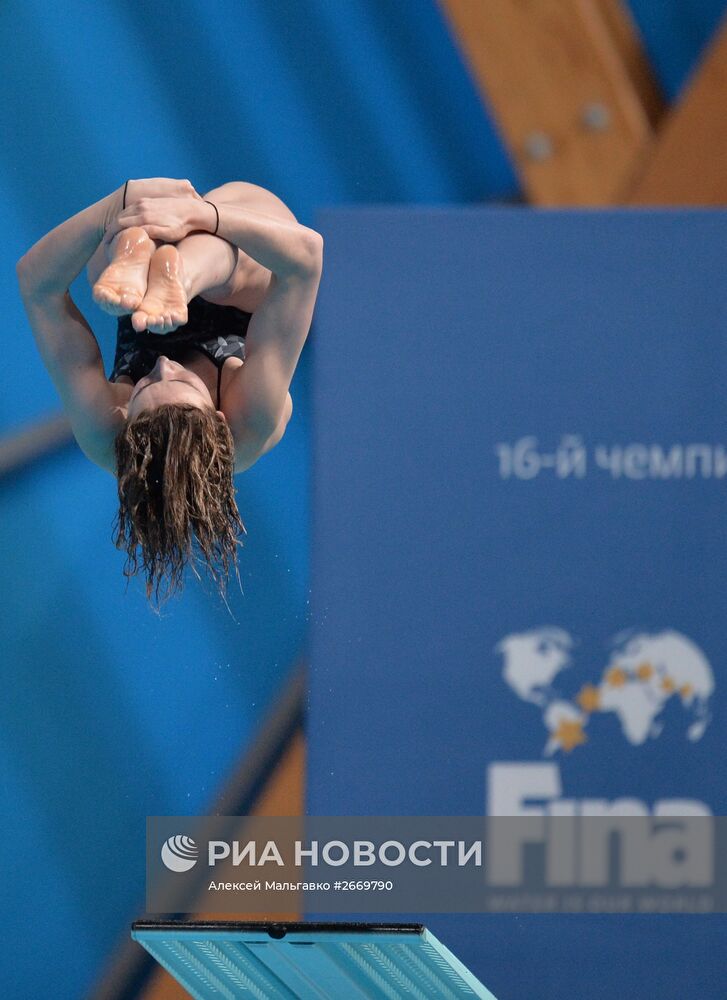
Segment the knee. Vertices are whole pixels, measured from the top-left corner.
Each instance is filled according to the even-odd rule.
[[[237,181],[231,181],[221,185],[209,191],[202,196],[205,198],[216,198],[222,201],[230,201],[234,202],[243,199],[249,200],[251,193],[255,190],[257,186],[247,182]]]
[[[231,203],[247,209],[297,223],[297,219],[284,202],[269,190],[253,183],[240,181],[230,181],[206,193],[203,197],[207,199]]]

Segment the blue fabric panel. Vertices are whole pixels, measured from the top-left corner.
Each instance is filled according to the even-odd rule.
[[[332,261],[319,307],[315,360],[315,471],[308,810],[311,815],[475,815],[587,806],[594,799],[647,812],[695,808],[723,816],[727,807],[725,728],[726,590],[724,385],[727,377],[724,325],[727,300],[720,259],[727,214],[716,211],[539,212],[523,209],[331,209],[318,217]],[[430,916],[432,930],[458,944],[460,958],[500,997],[587,995],[594,1000],[631,995],[719,1000],[727,923],[722,916]],[[559,452],[564,439],[578,438],[583,465]]]

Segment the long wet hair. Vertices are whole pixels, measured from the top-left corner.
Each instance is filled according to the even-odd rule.
[[[182,589],[185,566],[189,564],[198,577],[197,564],[207,570],[223,598],[229,571],[237,566],[237,548],[245,529],[236,504],[233,480],[235,455],[233,438],[226,421],[213,409],[166,403],[127,421],[115,441],[119,510],[113,531],[116,547],[126,552],[125,577],[130,578],[140,571],[146,575],[146,596],[157,609],[171,596]]]

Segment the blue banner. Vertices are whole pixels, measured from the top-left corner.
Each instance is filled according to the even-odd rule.
[[[727,812],[723,663],[727,654],[726,426],[725,413],[727,289],[723,275],[724,213],[703,211],[542,212],[516,209],[406,209],[331,210],[318,218],[330,261],[318,308],[315,353],[314,589],[309,814],[708,816]],[[464,917],[446,922],[463,946],[457,953],[499,996],[626,995],[649,986],[649,995],[721,997],[715,949],[727,944],[723,917],[585,916]],[[666,932],[679,948],[661,950]]]

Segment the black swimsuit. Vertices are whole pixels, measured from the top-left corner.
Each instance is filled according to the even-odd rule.
[[[169,334],[156,334],[145,331],[138,333],[133,329],[130,315],[118,317],[116,353],[110,381],[117,381],[120,376],[129,376],[135,384],[153,368],[160,354],[179,362],[191,350],[197,350],[209,358],[218,368],[217,393],[217,406],[219,410],[222,369],[227,358],[237,357],[245,361],[245,338],[251,314],[230,306],[220,306],[195,296],[188,304],[188,322]]]

